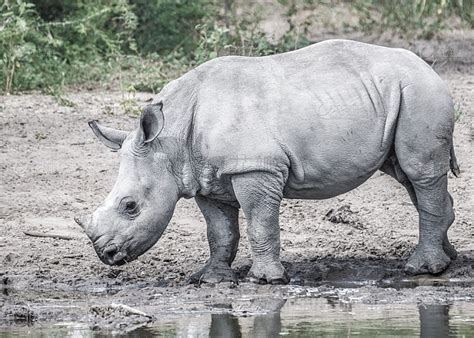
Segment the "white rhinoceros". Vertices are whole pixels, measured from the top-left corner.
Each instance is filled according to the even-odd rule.
[[[330,198],[354,189],[379,170],[393,177],[406,188],[419,213],[420,238],[417,248],[406,264],[406,271],[413,274],[443,272],[457,253],[448,240],[447,231],[454,220],[453,201],[447,190],[447,171],[458,172],[452,140],[454,122],[453,105],[447,86],[425,62],[409,51],[344,40],[329,40],[293,52],[263,57],[225,56],[205,63],[168,84],[158,95],[155,102],[144,109],[138,126],[132,133],[99,126],[95,120],[89,123],[98,138],[107,146],[122,153],[117,182],[108,196],[92,215],[78,218],[103,262],[111,265],[122,264],[138,257],[156,243],[170,221],[177,201],[182,197],[195,199],[207,222],[210,257],[205,267],[193,276],[201,281],[237,280],[230,266],[236,254],[239,238],[238,212],[241,207],[248,221],[248,236],[254,258],[248,277],[256,282],[286,283],[290,280],[280,261],[279,209],[282,198],[315,199]]]

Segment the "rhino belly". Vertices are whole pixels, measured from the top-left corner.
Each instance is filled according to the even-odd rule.
[[[345,137],[327,135],[323,143],[319,137],[307,136],[304,141],[300,139],[294,142],[294,159],[290,166],[289,176],[284,189],[284,196],[288,198],[309,199],[327,199],[345,193],[359,186],[372,176],[382,165],[386,159],[391,148],[391,141],[381,148],[380,133],[360,127],[358,131],[349,134],[345,133]],[[363,134],[370,136],[361,141]]]
[[[331,177],[309,177],[303,183],[299,182],[291,175],[288,179],[284,189],[284,197],[291,199],[324,199],[331,198],[350,191],[356,188],[363,183],[373,175],[377,169],[363,174],[347,175],[338,179]]]

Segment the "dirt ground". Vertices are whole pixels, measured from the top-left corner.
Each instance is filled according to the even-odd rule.
[[[11,325],[18,322],[80,320],[101,326],[112,325],[109,317],[111,303],[127,304],[156,315],[186,311],[233,311],[238,314],[265,311],[267,305],[255,307],[247,299],[267,297],[282,298],[330,294],[339,299],[364,303],[449,302],[458,299],[474,301],[474,112],[474,72],[472,64],[444,64],[440,71],[450,88],[460,116],[455,129],[455,147],[462,174],[459,178],[449,177],[449,189],[455,201],[456,220],[448,234],[460,255],[447,271],[439,276],[408,277],[401,272],[406,259],[414,249],[418,234],[417,215],[403,187],[388,176],[378,173],[356,190],[333,199],[318,201],[284,200],[281,210],[282,259],[291,276],[291,286],[270,286],[249,284],[242,281],[251,264],[251,256],[245,232],[245,219],[241,216],[241,238],[239,250],[233,266],[239,274],[241,283],[237,286],[229,284],[193,286],[188,283],[189,276],[205,263],[209,253],[204,219],[193,200],[180,200],[173,218],[162,238],[152,249],[137,260],[122,267],[109,267],[99,261],[87,237],[73,221],[75,215],[93,211],[110,190],[117,174],[119,160],[117,154],[109,151],[95,139],[87,124],[89,119],[98,119],[104,124],[129,130],[136,126],[136,118],[127,115],[120,104],[124,99],[123,93],[94,91],[70,92],[65,96],[75,105],[71,107],[62,106],[51,96],[32,94],[6,96],[0,97],[0,169],[1,173],[0,206],[0,291],[0,325]],[[71,239],[29,237],[25,232],[54,233]],[[142,92],[135,97],[140,105],[144,105],[153,95]],[[76,304],[64,312],[63,304]],[[232,303],[232,307],[221,307],[222,303]]]

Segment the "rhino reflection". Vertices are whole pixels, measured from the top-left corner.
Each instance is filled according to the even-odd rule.
[[[273,312],[268,314],[255,317],[251,336],[256,337],[275,337],[279,336],[282,328],[281,321],[280,312]]]
[[[283,311],[280,311],[287,301],[263,297],[249,300],[237,300],[231,304],[233,310],[237,313],[246,313],[250,316],[236,316],[229,314],[190,314],[185,317],[181,316],[171,321],[166,320],[149,327],[140,328],[128,333],[135,337],[148,336],[211,337],[276,337],[282,335],[311,337],[316,336],[339,336],[344,337],[356,334],[362,337],[385,336],[395,337],[402,336],[438,337],[463,336],[471,336],[472,325],[463,320],[472,316],[466,313],[473,313],[471,305],[465,307],[466,312],[459,311],[459,305],[422,305],[417,308],[412,304],[400,304],[370,305],[356,303],[348,307],[345,304],[333,307],[336,303],[330,302],[323,298],[317,299],[293,299],[287,303]],[[450,309],[455,319],[450,321]],[[462,323],[457,319],[461,313]],[[260,315],[255,313],[267,313]]]
[[[241,331],[240,326],[238,321],[238,317],[228,314],[212,314],[211,319],[211,324],[209,333],[209,337],[241,337]]]
[[[251,300],[249,304],[233,304],[235,309],[243,310],[243,305],[248,313],[265,311],[265,314],[254,316],[250,331],[243,329],[239,323],[239,318],[233,315],[227,314],[211,314],[211,323],[209,333],[209,337],[242,337],[242,331],[247,335],[255,337],[274,337],[279,336],[282,328],[280,313],[282,308],[286,302],[286,299],[263,298]]]
[[[209,333],[209,337],[227,337],[231,338],[236,337],[242,337],[242,331],[238,317],[228,314],[212,314],[211,319],[211,323]],[[263,315],[259,315],[254,317],[253,323],[250,336],[257,337],[274,337],[279,336],[282,327],[281,323],[280,312],[273,312]]]
[[[451,332],[449,322],[449,305],[444,305],[435,304],[431,305],[419,305],[420,331],[420,337],[432,338],[439,337],[444,337],[455,336],[455,332]]]

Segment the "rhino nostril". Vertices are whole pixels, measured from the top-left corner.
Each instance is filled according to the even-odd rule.
[[[118,253],[118,249],[116,245],[110,245],[104,249],[103,254],[104,258],[108,260],[109,262],[113,262],[113,260],[114,256]]]

